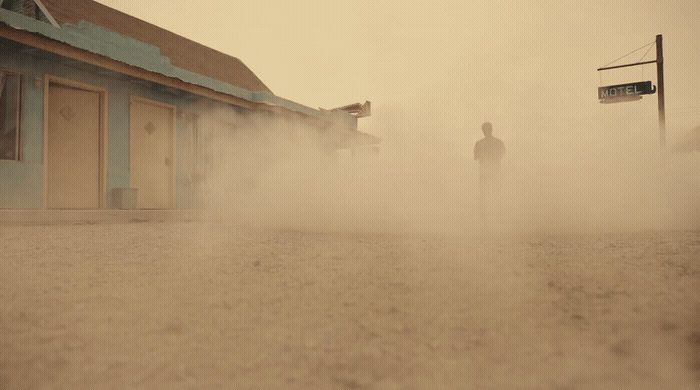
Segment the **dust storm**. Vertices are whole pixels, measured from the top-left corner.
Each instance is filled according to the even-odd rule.
[[[212,146],[216,149],[203,189],[205,203],[212,213],[235,223],[301,230],[412,233],[441,233],[475,235],[485,233],[479,210],[478,164],[473,157],[473,143],[481,137],[480,124],[450,132],[439,131],[429,118],[403,112],[398,106],[387,106],[385,111],[377,108],[373,124],[382,128],[382,140],[378,145],[350,148],[334,148],[317,129],[248,113],[234,118],[236,125],[226,126],[216,120],[203,118],[203,127],[210,129]],[[656,142],[655,126],[623,125],[602,129],[558,127],[547,129],[520,122],[515,129],[501,127],[496,121],[494,135],[505,140],[506,150],[502,165],[498,191],[494,194],[491,233],[505,234],[604,233],[697,228],[700,206],[697,200],[697,155],[662,151]]]
[[[193,187],[192,199],[176,199],[199,209],[180,218],[161,218],[160,210],[96,210],[107,219],[36,223],[0,222],[0,389],[364,389],[368,390],[507,389],[549,390],[699,388],[700,373],[700,153],[675,149],[688,129],[698,126],[698,86],[697,2],[680,0],[667,2],[488,2],[482,1],[333,3],[317,0],[268,4],[212,2],[103,0],[124,11],[241,59],[279,96],[313,107],[337,107],[355,101],[372,100],[372,116],[358,119],[358,130],[382,138],[378,144],[348,147],[349,129],[320,126],[231,106],[220,108],[205,101],[178,108],[178,140],[177,177]],[[651,68],[597,75],[596,68],[649,41],[661,31],[667,41],[668,149],[660,149],[656,94],[640,101],[603,105],[596,100],[596,87],[656,78]],[[486,121],[506,147],[488,213],[483,213],[479,165],[473,151]],[[118,107],[119,93],[108,100]]]

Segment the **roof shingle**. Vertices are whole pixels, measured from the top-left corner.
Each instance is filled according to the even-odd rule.
[[[65,23],[76,25],[82,20],[160,48],[161,55],[169,58],[172,65],[196,73],[254,92],[272,92],[243,62],[236,58],[222,53],[139,19],[91,0],[41,0],[60,26]]]

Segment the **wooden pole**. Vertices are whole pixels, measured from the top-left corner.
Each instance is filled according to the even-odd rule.
[[[657,56],[656,60],[657,66],[658,101],[659,123],[659,140],[661,149],[664,150],[666,146],[665,112],[664,89],[663,66],[662,34],[656,35],[656,52]]]

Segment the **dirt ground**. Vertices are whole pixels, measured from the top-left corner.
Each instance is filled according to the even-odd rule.
[[[0,389],[417,389],[700,389],[700,231],[605,235],[504,237],[487,240],[465,237],[414,235],[324,233],[252,229],[205,222],[139,222],[118,224],[0,225]]]

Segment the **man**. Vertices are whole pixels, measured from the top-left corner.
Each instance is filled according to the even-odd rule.
[[[504,143],[499,139],[492,135],[492,125],[489,121],[482,124],[482,130],[484,134],[484,138],[476,142],[474,149],[474,157],[479,163],[480,197],[481,213],[484,224],[488,226],[488,208],[489,199],[493,198],[497,183],[500,169],[500,163],[505,151]]]

